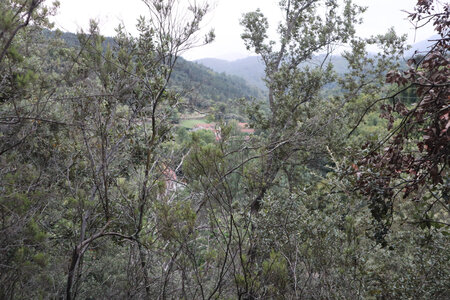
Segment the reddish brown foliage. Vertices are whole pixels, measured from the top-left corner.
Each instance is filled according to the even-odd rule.
[[[359,169],[367,172],[358,172],[358,183],[361,191],[371,199],[371,210],[375,219],[388,225],[393,205],[393,200],[398,193],[403,192],[403,199],[414,195],[413,200],[420,201],[421,193],[416,193],[423,188],[432,188],[440,185],[440,197],[448,199],[448,183],[444,182],[448,166],[450,114],[449,105],[450,101],[449,88],[450,68],[448,51],[449,47],[449,4],[445,4],[441,12],[437,12],[435,0],[419,0],[415,12],[410,14],[409,19],[425,23],[433,23],[437,32],[440,36],[427,54],[423,57],[415,57],[409,61],[409,68],[405,71],[394,70],[388,73],[386,79],[387,83],[395,84],[404,89],[415,89],[418,101],[409,108],[393,97],[393,104],[386,104],[381,107],[382,111],[380,116],[388,120],[389,135],[382,143],[375,145],[366,145],[372,151],[359,162]],[[394,122],[396,118],[401,118],[401,124],[394,128]]]

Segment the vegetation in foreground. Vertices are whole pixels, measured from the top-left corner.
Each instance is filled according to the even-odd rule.
[[[207,105],[190,100],[181,86],[171,84],[180,53],[196,45],[201,22],[208,10],[208,5],[192,5],[185,20],[177,19],[177,0],[144,0],[150,11],[138,21],[139,37],[131,36],[120,26],[113,43],[106,45],[95,22],[86,33],[79,33],[75,45],[44,32],[51,27],[47,18],[57,10],[43,0],[9,0],[0,2],[0,299],[80,298],[87,299],[446,299],[450,297],[448,137],[449,123],[449,3],[419,0],[409,18],[420,26],[431,21],[439,36],[430,51],[413,56],[404,72],[398,69],[405,49],[404,39],[393,32],[367,39],[356,37],[354,29],[364,9],[349,1],[325,0],[283,0],[278,3],[285,16],[279,27],[279,43],[268,40],[268,21],[259,10],[243,15],[243,42],[264,61],[267,98],[209,99]],[[336,44],[347,44],[351,48],[343,55],[349,66],[346,74],[337,74],[326,54],[322,64],[307,64],[318,53],[331,53]],[[191,127],[195,120],[181,120],[180,115],[204,108],[218,129],[219,135],[207,130],[190,131],[176,123]],[[381,50],[376,57],[368,55],[365,47],[376,43]],[[238,122],[247,122],[254,131],[248,135],[241,132]],[[215,37],[211,31],[203,42],[207,44]],[[198,90],[209,91],[212,86],[201,86]]]

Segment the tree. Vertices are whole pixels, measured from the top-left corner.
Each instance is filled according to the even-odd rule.
[[[299,253],[289,248],[281,248],[263,243],[277,238],[272,234],[269,239],[264,233],[263,217],[259,215],[268,194],[274,198],[289,199],[286,195],[286,189],[293,194],[321,180],[313,172],[319,168],[312,164],[322,158],[327,151],[327,146],[338,147],[339,118],[342,114],[339,99],[325,98],[322,89],[335,80],[328,58],[336,44],[348,42],[354,36],[353,26],[357,21],[357,15],[362,9],[347,1],[342,11],[337,1],[281,1],[280,5],[285,15],[285,21],[279,27],[280,40],[278,51],[275,42],[267,40],[268,23],[260,11],[246,14],[241,22],[246,29],[242,36],[248,48],[260,55],[266,67],[266,80],[268,87],[268,113],[256,106],[248,108],[251,125],[262,134],[242,144],[234,142],[226,126],[221,127],[221,139],[218,145],[193,148],[186,162],[186,174],[194,192],[198,194],[201,200],[198,211],[206,210],[210,216],[209,222],[199,220],[203,227],[209,226],[209,232],[214,232],[214,241],[219,245],[224,245],[216,259],[222,267],[216,285],[220,294],[221,286],[228,286],[227,282],[234,282],[237,296],[244,299],[255,299],[259,297],[273,297],[284,294],[286,286],[299,285],[297,281],[285,282],[286,261]],[[316,66],[305,66],[301,64],[312,59],[314,55],[324,50],[329,54]],[[277,265],[276,280],[272,282],[270,266],[263,272],[264,266]],[[324,20],[317,14],[320,7],[326,11]],[[264,289],[271,281],[274,289]]]
[[[40,274],[47,264],[49,258],[46,252],[47,232],[41,225],[45,218],[45,211],[51,197],[51,191],[47,188],[51,181],[48,175],[43,172],[49,152],[44,148],[45,142],[35,136],[45,136],[51,126],[56,126],[60,121],[49,112],[49,98],[54,87],[52,75],[46,72],[47,62],[47,51],[53,47],[53,43],[37,45],[42,42],[41,29],[52,27],[47,17],[52,14],[56,6],[45,6],[42,1],[1,1],[0,6],[0,214],[0,274],[0,298],[14,298],[21,294],[22,289],[27,285],[37,296],[45,282],[44,276],[33,276],[37,273]]]
[[[132,263],[136,269],[135,278],[129,278],[133,288],[133,295],[152,299],[148,270],[150,247],[148,235],[152,234],[151,223],[156,217],[155,202],[160,192],[159,186],[163,182],[164,164],[170,158],[164,155],[161,148],[170,135],[172,124],[171,120],[178,102],[177,94],[169,90],[169,81],[179,54],[193,46],[200,23],[208,9],[207,5],[192,5],[186,8],[190,11],[190,19],[178,20],[176,1],[144,1],[150,12],[150,19],[140,18],[138,26],[139,38],[132,38],[119,27],[115,47],[104,50],[102,45],[103,39],[98,33],[96,25],[92,23],[89,35],[80,35],[81,46],[86,49],[74,63],[82,77],[77,78],[71,92],[77,95],[68,107],[77,126],[73,138],[75,149],[81,151],[80,161],[73,167],[82,166],[88,177],[68,177],[69,191],[78,203],[76,208],[75,219],[79,227],[79,237],[75,237],[66,288],[66,298],[70,299],[76,295],[82,280],[83,256],[92,244],[105,237],[114,237],[131,243],[130,254],[138,260]],[[203,42],[209,43],[214,35],[210,33]],[[87,196],[88,206],[84,197],[78,197],[80,193]],[[134,191],[124,187],[126,182]],[[119,185],[116,177],[123,178]]]
[[[448,79],[450,74],[448,68],[448,31],[449,5],[434,1],[418,1],[414,12],[409,14],[410,22],[417,22],[417,29],[432,22],[439,37],[425,56],[418,52],[408,62],[408,68],[403,71],[394,69],[387,74],[386,82],[396,86],[396,90],[390,95],[379,100],[391,100],[381,106],[381,116],[388,120],[388,134],[380,141],[366,144],[363,156],[355,166],[358,178],[357,182],[362,194],[370,197],[373,217],[380,225],[376,238],[384,243],[383,237],[387,234],[395,213],[405,214],[405,221],[425,227],[446,227],[450,225],[445,219],[449,212],[448,201],[448,164],[449,140],[448,129],[450,125],[448,102],[449,86]],[[407,213],[402,205],[397,206],[399,211],[395,211],[395,202],[400,198],[412,200],[411,211]],[[417,101],[411,104],[401,100],[401,94],[406,92],[415,93]]]
[[[358,22],[357,16],[363,9],[357,6],[353,5],[351,1],[346,1],[343,9],[337,1],[319,1],[315,0],[299,1],[289,1],[280,1],[280,7],[285,15],[285,19],[278,29],[279,37],[278,45],[275,41],[268,41],[267,31],[269,22],[259,10],[245,15],[241,22],[245,29],[242,37],[248,49],[254,50],[261,58],[265,65],[265,78],[268,88],[270,110],[267,116],[253,120],[253,126],[262,128],[267,131],[267,145],[259,178],[261,185],[252,205],[252,211],[258,211],[266,191],[271,187],[274,180],[284,164],[299,152],[305,153],[309,152],[324,151],[326,142],[324,140],[330,131],[329,125],[337,115],[333,112],[327,116],[321,113],[333,108],[323,101],[320,93],[323,88],[334,80],[331,63],[327,59],[332,53],[337,44],[348,42],[354,35],[354,24]],[[323,51],[327,53],[320,63],[311,67],[302,67],[301,64],[312,59],[314,55]],[[324,10],[324,17],[320,16],[318,10]]]
[[[268,40],[268,23],[260,11],[243,15],[244,42],[259,54],[266,67],[267,98],[263,101],[242,99],[217,106],[215,131],[190,132],[172,122],[184,107],[180,85],[170,85],[181,51],[197,44],[200,23],[208,9],[207,4],[187,7],[182,0],[147,0],[150,17],[138,19],[138,36],[130,35],[120,26],[114,39],[102,37],[95,21],[86,33],[78,33],[78,43],[61,41],[59,32],[42,31],[48,12],[42,2],[35,8],[26,27],[29,9],[36,1],[1,1],[2,17],[16,11],[12,27],[0,27],[0,49],[8,49],[0,64],[0,141],[0,298],[73,298],[205,299],[222,298],[255,299],[390,298],[433,299],[448,298],[449,275],[449,246],[446,198],[448,121],[447,94],[447,38],[448,5],[439,14],[432,11],[431,1],[419,1],[415,17],[435,22],[442,34],[432,53],[414,58],[408,71],[388,72],[399,67],[405,39],[391,30],[384,35],[365,39],[356,38],[353,28],[362,9],[348,1],[300,0],[278,1],[286,19],[279,25],[279,42]],[[339,76],[333,70],[333,52],[341,43],[350,46],[342,55],[347,60],[348,72]],[[248,113],[237,118],[249,122],[255,133],[244,136],[234,120],[229,121],[229,113]],[[379,54],[369,54],[365,46],[376,43],[380,48]],[[417,103],[399,101],[417,92]],[[202,88],[212,91],[217,83]],[[214,36],[207,34],[205,44]]]
[[[80,47],[76,49],[64,47],[54,48],[55,40],[48,41],[48,48],[38,44],[36,37],[41,34],[48,12],[42,1],[2,1],[1,64],[2,73],[1,90],[1,162],[2,262],[1,293],[4,297],[49,295],[71,299],[85,294],[96,296],[95,289],[84,288],[83,283],[100,284],[86,279],[85,267],[93,256],[92,247],[104,251],[125,250],[123,243],[129,242],[129,254],[135,258],[128,264],[130,285],[120,293],[152,299],[148,275],[152,225],[158,213],[156,201],[161,195],[161,188],[164,183],[163,166],[172,158],[163,152],[163,145],[170,137],[173,115],[178,104],[179,96],[168,88],[173,69],[179,55],[188,48],[199,44],[197,35],[201,21],[208,10],[208,4],[189,5],[183,19],[178,19],[181,7],[177,1],[145,1],[150,13],[150,19],[141,18],[138,25],[139,37],[133,38],[120,27],[114,44],[106,47],[95,23],[92,23],[88,34],[79,34]],[[30,269],[30,262],[45,270],[42,277],[32,275],[38,268]],[[214,37],[211,31],[201,43],[209,43]],[[61,266],[68,264],[68,271],[60,273]],[[18,289],[27,283],[34,288]],[[65,284],[59,279],[67,275]],[[41,73],[31,71],[35,69],[46,71]],[[18,241],[23,241],[24,246],[16,245]]]

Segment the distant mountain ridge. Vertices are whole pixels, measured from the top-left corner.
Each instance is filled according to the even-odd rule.
[[[244,78],[248,84],[252,85],[262,90],[266,90],[267,88],[263,79],[265,75],[265,67],[260,57],[258,56],[249,56],[249,57],[232,61],[215,58],[205,58],[194,61],[199,64],[203,65],[215,71],[215,72],[238,76]],[[410,48],[405,54],[406,59],[410,58],[416,50],[419,53],[426,53],[432,44],[431,40],[438,38],[438,36],[433,36],[428,39],[414,44]],[[334,55],[329,58],[333,64],[336,71],[341,74],[346,72],[348,65],[345,59],[339,55]],[[306,64],[312,65],[321,63],[324,57],[323,55],[318,55]]]
[[[420,41],[412,45],[410,50],[408,50],[405,54],[405,58],[410,58],[416,51],[420,54],[424,54],[431,50],[431,46],[436,42],[432,41],[440,38],[439,35],[434,35],[423,41]]]
[[[267,88],[263,79],[265,75],[265,67],[260,57],[258,56],[250,56],[246,58],[233,61],[229,61],[213,58],[207,58],[194,61],[209,68],[217,72],[238,76],[244,78],[248,84],[255,86],[262,90],[266,90]],[[342,56],[333,56],[328,58],[334,65],[338,73],[344,73],[347,68],[347,62]],[[317,65],[321,63],[324,58],[322,54],[308,61],[307,65]]]
[[[265,90],[266,88],[264,81],[262,79],[265,74],[265,67],[261,60],[260,56],[249,56],[249,57],[232,61],[228,61],[220,59],[214,58],[206,58],[194,61],[205,66],[217,72],[232,75],[238,76],[245,79],[248,83],[255,86],[260,89]]]

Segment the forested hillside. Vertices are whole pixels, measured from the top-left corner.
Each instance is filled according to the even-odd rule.
[[[244,79],[237,76],[233,76],[222,73],[217,73],[206,67],[186,60],[180,57],[175,66],[171,86],[186,93],[185,96],[190,99],[195,103],[203,104],[206,100],[210,100],[214,102],[227,102],[227,100],[242,98],[256,98],[261,99],[264,94],[262,90],[247,83]]]
[[[405,66],[406,37],[397,35],[393,29],[374,37],[358,37],[355,30],[366,10],[350,0],[299,0],[275,1],[273,6],[286,16],[274,26],[258,8],[241,16],[241,37],[246,47],[260,57],[258,71],[266,84],[264,93],[243,82],[241,78],[220,74],[179,57],[184,51],[214,42],[214,31],[206,32],[201,26],[211,7],[207,2],[193,1],[188,10],[184,1],[162,0],[143,0],[148,9],[138,21],[135,37],[120,25],[114,38],[105,38],[94,20],[83,34],[56,34],[49,18],[58,12],[58,3],[45,0],[9,0],[0,2],[0,299],[433,299],[450,299],[450,199],[449,162],[450,94],[449,31],[450,5],[441,1],[418,1],[407,17],[418,31],[426,24],[433,24],[436,35],[428,51],[414,54]],[[334,62],[336,45],[345,45],[347,50]],[[249,80],[256,77],[243,69],[240,74]],[[276,26],[277,37],[269,38],[270,27]],[[367,51],[376,45],[378,53]]]
[[[170,86],[183,93],[183,96],[192,103],[198,106],[206,107],[212,103],[217,102],[225,102],[228,100],[240,98],[259,98],[263,97],[263,92],[261,88],[257,88],[248,84],[241,78],[224,74],[219,74],[223,72],[213,71],[203,66],[186,60],[181,57],[179,57],[173,71],[173,75],[170,82]],[[58,35],[69,47],[79,48],[80,44],[76,34],[68,32],[63,32]],[[113,47],[117,44],[112,37],[106,37],[103,43],[103,47]],[[47,30],[44,35],[50,37],[55,37],[55,33]]]

